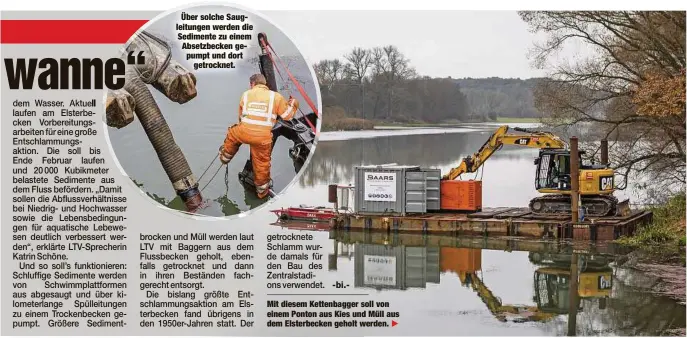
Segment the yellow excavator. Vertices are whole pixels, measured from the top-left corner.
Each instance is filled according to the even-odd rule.
[[[493,153],[501,149],[503,145],[521,146],[540,149],[538,158],[534,162],[536,166],[535,186],[537,190],[545,195],[532,199],[528,205],[533,214],[558,214],[571,212],[571,188],[570,151],[567,143],[552,133],[518,128],[512,128],[516,133],[509,133],[509,126],[501,126],[476,153],[463,159],[460,164],[442,178],[444,180],[455,180],[463,174],[476,172]],[[580,159],[579,186],[581,205],[586,211],[586,216],[601,216],[614,215],[619,201],[613,194],[615,190],[614,183],[615,171],[606,165],[584,164],[581,158],[585,151],[579,151]]]
[[[555,317],[559,313],[542,311],[535,305],[504,305],[498,297],[494,295],[490,289],[485,285],[475,272],[459,272],[458,274],[462,284],[470,287],[478,294],[480,298],[495,318],[502,322],[507,322],[509,319],[514,322],[545,322]]]
[[[517,305],[503,304],[499,298],[490,290],[478,275],[478,271],[481,271],[481,249],[455,248],[441,248],[441,272],[453,272],[457,274],[463,286],[473,288],[492,315],[498,320],[504,322],[544,322],[562,314],[567,314],[570,310],[569,304],[570,296],[570,261],[547,265],[537,269],[534,274],[534,300],[537,305]],[[612,285],[612,269],[604,264],[590,265],[586,264],[583,270],[578,273],[577,296],[581,299],[598,299],[600,307],[605,306],[606,301],[610,296]]]
[[[557,267],[542,267],[536,270],[534,278],[535,300],[539,309],[548,313],[567,314],[569,311],[569,303],[570,281],[571,273],[569,268]],[[577,291],[579,299],[598,299],[600,309],[604,308],[607,300],[611,294],[613,269],[607,266],[602,268],[589,268],[578,273],[578,286]]]
[[[535,321],[539,322],[546,321],[556,316],[556,313],[549,313],[542,311],[535,305],[515,305],[503,304],[499,298],[488,288],[478,275],[478,272],[482,270],[482,249],[466,248],[442,247],[440,253],[440,268],[442,272],[452,272],[458,275],[462,285],[470,288],[476,292],[491,314],[498,320],[502,322],[512,321],[513,322],[528,322]]]

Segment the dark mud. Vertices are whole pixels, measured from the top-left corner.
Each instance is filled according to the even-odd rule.
[[[679,258],[672,255],[659,256],[656,252],[650,253],[640,251],[636,251],[629,254],[619,262],[618,267],[622,269],[629,269],[633,270],[633,274],[643,281],[635,286],[655,294],[665,296],[674,300],[683,305],[686,304],[685,290],[687,280],[686,275],[687,271]]]
[[[618,269],[631,271],[632,276],[631,281],[632,287],[643,292],[652,294],[670,299],[674,301],[681,306],[685,306],[686,302],[685,292],[687,280],[687,272],[684,265],[684,260],[678,255],[670,254],[660,255],[655,251],[649,253],[636,251],[625,256],[622,260],[618,261]],[[687,331],[684,327],[667,329],[660,334],[662,335],[673,336],[685,336]]]

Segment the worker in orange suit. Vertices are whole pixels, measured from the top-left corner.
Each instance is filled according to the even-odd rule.
[[[239,122],[228,129],[224,143],[219,152],[220,161],[226,165],[235,155],[242,144],[249,144],[257,194],[260,199],[268,196],[271,180],[270,175],[272,144],[272,135],[271,131],[278,117],[288,121],[293,118],[299,106],[298,101],[292,97],[287,100],[279,93],[269,89],[265,78],[261,73],[250,76],[250,89],[244,92],[239,102]]]

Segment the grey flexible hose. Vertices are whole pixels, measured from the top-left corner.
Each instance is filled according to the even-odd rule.
[[[137,71],[131,67],[127,68],[125,90],[132,95],[136,103],[135,112],[157,154],[164,169],[175,190],[185,203],[190,212],[197,208],[196,202],[202,200],[198,186],[187,161],[181,150],[175,142],[171,131],[158,106],[146,84],[141,80]]]

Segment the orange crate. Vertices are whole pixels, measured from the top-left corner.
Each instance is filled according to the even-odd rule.
[[[482,209],[482,186],[481,181],[476,181],[472,180],[468,181],[454,180],[448,180],[444,181],[441,181],[440,189],[441,193],[441,209],[446,210],[479,211]]]
[[[481,249],[462,248],[442,247],[440,250],[440,268],[442,272],[453,272],[457,273],[474,272],[481,270]]]

